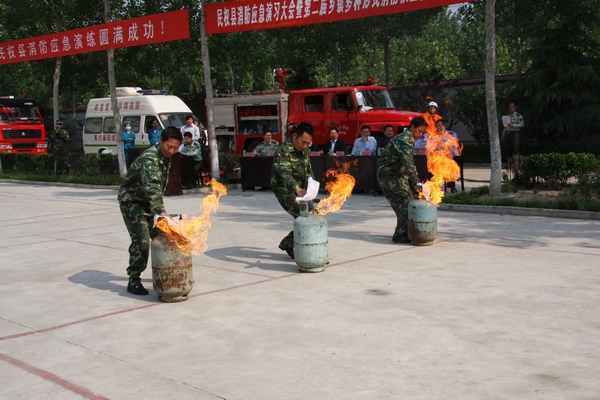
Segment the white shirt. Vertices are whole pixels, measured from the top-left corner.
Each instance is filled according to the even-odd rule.
[[[200,140],[200,133],[199,128],[195,125],[193,124],[190,126],[186,125],[182,126],[181,131],[182,135],[187,131],[191,132],[192,134],[192,139],[196,141]]]

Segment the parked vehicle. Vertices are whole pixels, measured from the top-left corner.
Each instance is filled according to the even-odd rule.
[[[40,154],[46,154],[48,150],[47,137],[46,132],[41,114],[35,100],[27,98],[16,99],[12,96],[0,97],[0,152],[13,153]]]
[[[287,138],[287,124],[292,123],[309,122],[315,130],[314,142],[322,146],[329,138],[328,132],[330,127],[338,127],[341,138],[351,145],[360,134],[360,126],[371,125],[372,136],[382,136],[385,125],[392,125],[396,135],[408,127],[412,119],[422,114],[408,111],[397,110],[390,98],[388,88],[369,83],[352,86],[294,90],[287,93],[283,92],[239,95],[214,98],[214,123],[220,151],[232,151],[238,154],[251,151],[262,141],[263,132],[269,128],[273,133],[273,139],[281,142]]]
[[[174,126],[179,129],[185,124],[185,116],[194,114],[178,96],[168,95],[168,91],[146,90],[136,87],[119,87],[117,93],[119,108],[122,121],[129,121],[133,130],[136,134],[136,146],[149,146],[148,131],[154,118],[157,118],[163,129],[169,126]],[[115,132],[115,126],[110,97],[90,100],[87,107],[85,122],[83,130],[83,136],[84,152],[89,153],[102,153],[108,151],[116,153],[117,137],[122,132]]]

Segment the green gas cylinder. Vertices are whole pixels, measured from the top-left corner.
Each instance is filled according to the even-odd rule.
[[[300,272],[320,272],[324,271],[324,267],[328,262],[328,226],[325,217],[309,211],[309,201],[299,201],[300,216],[294,220],[294,248],[295,262],[299,266]]]
[[[414,199],[409,201],[408,208],[408,222],[407,233],[413,245],[422,246],[432,245],[437,235],[437,207],[428,201]]]

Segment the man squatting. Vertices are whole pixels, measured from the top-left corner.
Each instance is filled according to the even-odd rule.
[[[155,214],[166,215],[163,198],[167,186],[170,167],[170,157],[177,153],[182,142],[182,136],[181,131],[171,126],[163,130],[160,136],[158,145],[147,150],[134,160],[119,191],[118,198],[120,209],[131,239],[131,244],[129,248],[129,265],[127,269],[129,280],[127,291],[136,295],[148,295],[148,290],[143,287],[140,276],[147,266],[151,238],[157,237],[158,229],[153,227]]]

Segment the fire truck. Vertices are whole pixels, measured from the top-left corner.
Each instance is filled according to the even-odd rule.
[[[263,134],[267,129],[273,131],[273,139],[281,143],[287,138],[287,126],[291,123],[297,125],[302,122],[310,123],[315,130],[313,141],[321,146],[329,139],[328,131],[332,127],[338,127],[341,138],[351,147],[360,134],[360,126],[370,125],[373,137],[382,136],[385,125],[393,125],[395,134],[401,133],[410,123],[413,118],[423,114],[396,109],[389,95],[388,87],[374,85],[371,79],[366,83],[353,86],[293,90],[288,93],[282,91],[256,94],[232,95],[214,98],[214,124],[220,151],[230,151],[239,154],[252,151],[263,139]]]
[[[11,153],[42,154],[47,154],[47,139],[45,127],[36,101],[28,98],[16,99],[12,96],[0,97],[0,152]]]

